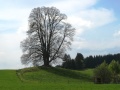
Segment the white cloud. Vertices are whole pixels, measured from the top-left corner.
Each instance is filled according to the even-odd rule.
[[[73,16],[69,16],[71,17],[68,17],[67,22],[71,24],[72,24],[72,26],[76,28],[75,33],[76,38],[77,37],[81,35],[86,29],[87,28],[91,28],[92,24],[93,23],[87,20],[85,20],[81,18],[76,16],[77,17]]]
[[[81,38],[83,33],[87,32],[87,30],[93,30],[91,29],[95,30],[97,28],[101,27],[110,23],[116,20],[113,10],[111,10],[103,8],[99,8],[97,9],[94,8],[90,9],[82,10],[78,12],[74,15],[69,18],[68,16],[68,20],[74,27],[75,25],[76,31],[76,33],[74,41],[72,47],[75,49],[82,49],[97,50],[103,50],[107,48],[109,48],[107,49],[115,47],[119,44],[114,41],[90,41],[83,39],[82,41]]]
[[[0,9],[1,13],[0,16],[0,20],[10,20],[15,21],[13,20],[17,21],[20,21],[27,20],[29,14],[31,10],[32,9],[26,9],[28,8],[24,9],[17,8],[13,7],[15,8],[10,8]]]
[[[77,41],[74,42],[73,46],[75,49],[79,49],[80,50],[85,49],[93,51],[97,50],[95,51],[104,51],[104,50],[113,48],[120,47],[119,44],[120,46],[120,41],[116,40],[104,41],[89,41],[83,40],[79,40],[79,42]]]
[[[4,52],[0,52],[0,58],[3,54],[4,56]]]
[[[27,29],[27,27],[26,23],[22,23],[24,24],[18,28],[16,32],[12,33],[8,33],[0,34],[0,63],[1,63],[0,66],[0,68],[5,68],[3,69],[7,68],[6,69],[8,68],[11,69],[9,68],[13,69],[18,68],[22,68],[23,66],[21,65],[20,58],[22,54],[22,52],[20,48],[20,42],[24,39],[25,39],[26,36],[25,29]],[[5,64],[3,65],[1,65],[1,64]]]
[[[25,34],[28,29],[28,24],[27,20],[22,23],[21,24],[17,31],[17,34],[21,34],[19,35],[24,34]]]
[[[7,8],[0,8],[1,13],[0,16],[0,31],[1,31],[4,33],[0,33],[0,69],[6,69],[10,68],[8,69],[22,68],[23,66],[21,65],[20,58],[22,54],[22,52],[20,48],[20,43],[26,36],[26,30],[28,30],[28,24],[27,26],[28,21],[28,17],[31,10],[31,8],[19,8],[11,7],[13,8],[9,7],[10,8],[5,7]],[[13,32],[9,31],[11,30],[15,30]],[[5,32],[7,30],[10,32]]]
[[[58,8],[59,9],[61,10],[59,11],[65,12],[69,12],[69,13],[73,11],[80,10],[86,9],[94,5],[95,5],[98,0],[58,0],[60,1],[52,2],[53,3],[46,5],[49,6],[54,6]],[[77,10],[75,10],[75,9],[76,9]]]
[[[104,8],[100,8],[96,9],[90,9],[82,11],[81,11],[79,15],[81,15],[79,16],[86,20],[88,20],[92,22],[92,27],[97,27],[105,25],[112,22],[116,20],[113,10],[111,10]]]
[[[3,33],[0,34],[0,69],[6,69],[10,68],[8,69],[22,68],[23,66],[21,65],[20,58],[22,54],[22,52],[20,48],[20,41],[22,41],[26,36],[25,32],[27,29],[27,25],[28,27],[27,23],[29,14],[31,10],[30,8],[28,9],[18,8],[12,7],[13,8],[9,7],[10,8],[6,8],[4,9],[0,8],[1,13],[0,16],[0,22],[1,20],[0,27],[0,31],[2,31]],[[15,32],[11,32],[7,33],[3,31],[7,30],[10,31],[12,28],[14,31]]]
[[[112,35],[115,37],[119,37],[120,35],[120,30],[119,30]]]
[[[68,17],[68,22],[72,24],[73,26],[80,27],[85,27],[90,28],[92,26],[92,22],[88,20],[82,19],[81,17],[75,16],[72,16]]]

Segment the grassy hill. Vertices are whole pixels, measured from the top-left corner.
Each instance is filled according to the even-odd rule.
[[[49,68],[42,67],[38,68],[27,68],[19,70],[0,70],[0,90],[114,90],[114,89],[118,90],[120,89],[120,85],[118,84],[94,84],[92,81],[92,69],[90,69],[82,71],[76,71],[63,69],[55,68]]]
[[[62,82],[66,83],[70,83],[79,82],[77,83],[83,82],[81,83],[86,82],[90,82],[92,81],[92,77],[91,74],[92,73],[88,73],[88,70],[87,70],[83,72],[84,71],[79,72],[81,71],[76,71],[70,70],[59,68],[54,68],[50,67],[52,68],[46,67],[41,67],[39,68],[28,68],[18,71],[20,79],[24,81],[32,82],[32,81],[36,82],[45,83],[64,83]],[[90,69],[89,71],[90,72]]]

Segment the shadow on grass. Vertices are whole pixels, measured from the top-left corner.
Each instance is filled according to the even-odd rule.
[[[78,79],[86,81],[90,81],[91,82],[92,81],[92,77],[89,76],[89,75],[81,73],[82,72],[78,72],[73,70],[58,68],[50,67],[42,67],[44,66],[38,68],[46,71],[50,73],[51,73],[62,76],[71,78],[76,79]]]

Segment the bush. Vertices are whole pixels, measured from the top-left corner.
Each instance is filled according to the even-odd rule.
[[[113,61],[109,64],[109,68],[113,74],[119,74],[120,72],[120,66],[118,61],[112,60]]]
[[[109,64],[109,68],[112,73],[112,82],[114,83],[118,83],[119,81],[119,77],[120,79],[119,75],[120,71],[120,67],[119,62],[118,62],[114,60],[111,60],[113,61]]]
[[[94,76],[95,78],[99,78],[100,82],[98,83],[110,83],[111,82],[111,78],[112,74],[110,70],[108,68],[108,64],[107,66],[106,62],[103,62],[100,66],[96,67],[94,71]],[[95,83],[97,83],[96,81]]]

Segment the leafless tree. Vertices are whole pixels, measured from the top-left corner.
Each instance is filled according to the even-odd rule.
[[[23,53],[22,57],[21,55],[21,60],[22,64],[28,65],[26,64],[32,63],[34,65],[40,65],[42,62],[44,66],[50,66],[50,64],[54,61],[58,60],[58,59],[63,57],[65,52],[69,47],[70,49],[71,42],[73,39],[75,29],[68,23],[66,21],[67,16],[64,14],[60,13],[60,12],[57,8],[53,7],[37,7],[39,8],[34,8],[30,14],[29,19],[29,30],[27,32],[28,37],[24,40],[21,42],[21,46]]]

